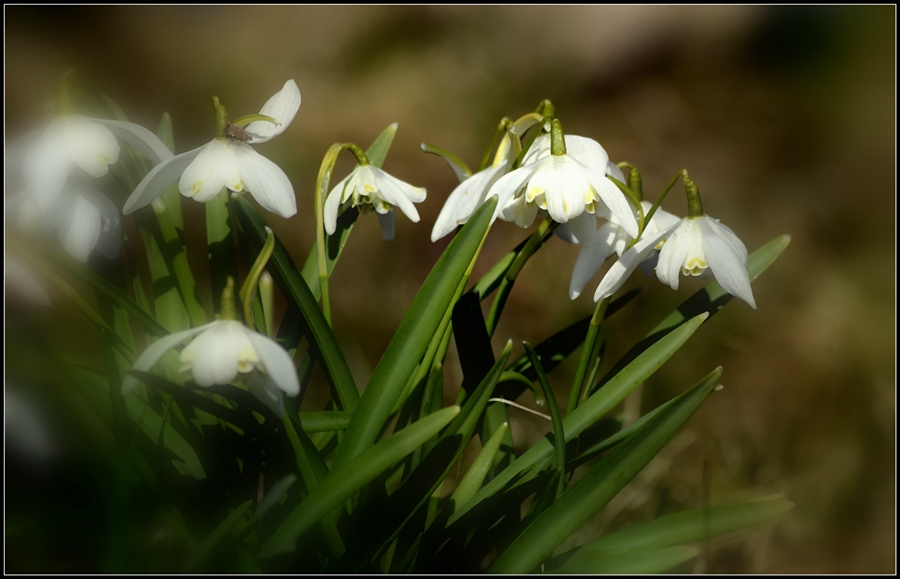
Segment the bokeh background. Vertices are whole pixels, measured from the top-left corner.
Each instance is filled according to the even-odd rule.
[[[133,120],[154,129],[163,110],[172,114],[178,153],[210,140],[215,124],[209,98],[215,93],[235,116],[254,112],[291,77],[298,83],[304,101],[291,128],[258,150],[283,167],[295,186],[300,212],[294,219],[266,218],[300,262],[314,242],[312,191],[321,157],[332,142],[353,141],[365,146],[389,123],[400,122],[385,168],[395,176],[428,189],[418,225],[398,216],[396,241],[383,243],[375,219],[361,218],[332,279],[334,328],[358,381],[364,383],[422,281],[449,240],[430,243],[430,228],[456,180],[444,161],[420,152],[421,141],[442,146],[476,166],[500,117],[525,115],[546,97],[552,100],[567,132],[597,139],[615,161],[630,160],[642,171],[645,195],[652,198],[679,169],[687,168],[700,188],[706,211],[731,227],[752,251],[777,235],[791,233],[793,243],[754,286],[758,312],[736,300],[698,332],[686,348],[656,374],[626,411],[647,410],[722,365],[725,389],[709,400],[682,433],[619,498],[572,539],[579,542],[657,514],[737,499],[781,492],[797,505],[777,523],[714,547],[699,569],[710,572],[845,573],[895,572],[896,527],[896,263],[896,7],[854,7],[450,7],[61,7],[5,6],[5,120],[7,141],[40,122],[60,75],[69,69],[116,99]],[[592,311],[591,292],[571,302],[566,289],[578,249],[553,238],[523,270],[495,336],[496,352],[508,338],[536,343]],[[702,283],[686,279],[677,293],[637,273],[631,285],[648,285],[635,304],[609,321],[607,359],[611,362]],[[27,526],[19,524],[5,534],[23,563],[63,557],[50,568],[65,572],[68,556],[35,547]],[[513,224],[500,223],[493,229],[475,276],[526,236]],[[202,209],[185,203],[194,270],[206,271]],[[523,414],[512,424],[517,444],[528,445],[550,427]],[[550,375],[562,400],[574,366],[569,362]],[[663,207],[681,215],[686,211],[680,184]],[[460,380],[451,362],[446,382]]]

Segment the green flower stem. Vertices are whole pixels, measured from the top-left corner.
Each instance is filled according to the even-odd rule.
[[[216,116],[217,134],[217,139],[223,139],[226,137],[225,132],[225,127],[228,120],[228,116],[226,108],[221,104],[217,96],[213,96],[212,101]]]
[[[565,484],[566,460],[566,441],[563,428],[563,423],[554,393],[537,355],[532,346],[526,340],[523,344],[529,359],[538,376],[539,383],[548,407],[552,420],[555,443],[554,468],[557,473],[557,482],[556,499],[563,495]]]
[[[555,116],[555,107],[549,99],[543,99],[539,104],[536,110],[537,113],[546,117],[551,117]]]
[[[629,170],[628,179],[628,187],[634,192],[638,199],[643,200],[642,183],[641,175],[636,166],[629,162],[624,161],[617,164],[618,168],[626,168]],[[646,219],[649,223],[649,218]]]
[[[688,217],[698,217],[704,215],[702,204],[698,189],[694,181],[690,178],[686,169],[681,172],[683,179],[686,194],[688,202]]]
[[[484,170],[487,166],[491,158],[491,153],[498,144],[502,136],[504,136],[508,130],[512,125],[512,120],[505,116],[500,122],[494,133],[489,146],[483,157],[478,171]]]
[[[521,146],[519,149],[518,154],[513,164],[510,169],[510,171],[514,170],[520,167],[526,154],[535,140],[543,131],[543,123],[540,122],[544,120],[542,117],[541,121],[537,121],[535,124],[541,123],[541,126],[536,127],[530,131],[527,139],[522,143],[520,138]],[[522,133],[522,129],[519,129],[518,125],[516,125],[518,134]]]
[[[570,391],[566,411],[567,416],[574,410],[581,399],[588,368],[595,357],[598,343],[597,337],[608,306],[611,298],[607,297],[598,302],[591,320],[582,349],[579,364]]]
[[[220,316],[220,320],[236,320],[236,307],[234,297],[234,277],[228,276],[226,280],[226,284],[222,292],[220,307],[221,307]]]
[[[551,155],[558,156],[566,155],[566,145],[560,121],[555,117],[551,119]]]
[[[641,237],[645,228],[647,221],[644,214],[640,199],[628,186],[616,179],[608,175],[605,177],[613,182],[627,197],[635,207],[638,215],[639,234],[632,244]]]
[[[164,243],[168,246],[176,246],[180,248],[172,260],[172,268],[178,284],[182,300],[185,306],[193,327],[198,327],[207,323],[207,317],[198,299],[197,290],[184,249],[179,238],[173,221],[164,202],[160,200],[154,200],[151,205],[158,222]]]
[[[645,218],[645,219],[648,224],[666,196],[675,184],[680,176],[682,176],[682,171],[679,171],[670,181],[648,211]]]
[[[245,322],[249,327],[253,328],[251,304],[260,277],[274,249],[274,243],[275,239],[273,231],[266,226],[267,238],[261,251],[253,265],[239,293],[242,301],[244,310]]]
[[[273,124],[278,124],[278,121],[272,117],[264,115],[257,113],[242,116],[234,120],[232,124],[242,127],[246,126],[252,122],[259,121],[265,121],[269,122]]]
[[[61,116],[74,114],[75,110],[72,83],[72,79],[75,74],[75,70],[68,70],[63,75],[60,81],[58,97],[58,109]]]
[[[517,256],[501,281],[486,322],[488,334],[492,336],[516,278],[527,261],[543,244],[558,224],[548,216],[528,240]]]
[[[349,150],[356,158],[360,165],[368,165],[369,161],[364,150],[352,143],[335,143],[329,148],[324,157],[318,174],[315,192],[315,212],[317,225],[316,236],[317,258],[323,313],[326,320],[331,326],[331,318],[330,297],[328,289],[328,279],[329,275],[327,267],[324,221],[324,202],[327,195],[331,176],[338,156],[341,150]]]

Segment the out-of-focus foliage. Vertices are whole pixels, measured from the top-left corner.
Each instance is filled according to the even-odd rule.
[[[215,125],[209,101],[196,96],[218,94],[234,110],[256,110],[259,94],[272,94],[287,77],[296,79],[304,98],[292,130],[268,151],[293,181],[300,210],[294,221],[268,220],[300,265],[314,241],[313,186],[321,154],[334,141],[370,142],[390,121],[401,125],[384,169],[403,167],[405,178],[429,190],[419,225],[398,219],[396,240],[385,247],[374,220],[358,224],[331,281],[331,306],[356,315],[335,317],[334,328],[356,381],[365,384],[413,297],[448,241],[429,242],[430,227],[456,180],[442,160],[421,154],[420,141],[448,148],[474,165],[501,115],[531,110],[541,98],[551,97],[570,132],[600,140],[614,161],[629,160],[641,168],[645,191],[656,192],[683,166],[700,185],[707,210],[737,231],[751,250],[788,231],[794,240],[775,274],[754,288],[759,310],[732,306],[696,333],[695,342],[643,386],[643,411],[655,407],[683,388],[686,370],[711,360],[726,367],[727,396],[713,396],[682,433],[611,504],[572,538],[574,544],[661,514],[765,494],[782,493],[797,505],[779,527],[712,550],[690,571],[788,573],[890,572],[894,569],[895,343],[895,222],[895,7],[200,7],[5,7],[7,142],[35,123],[47,90],[72,67],[127,107],[134,121],[153,128],[164,110],[172,114],[177,153],[208,142]],[[131,497],[124,512],[114,476],[106,489],[71,483],[92,478],[92,447],[65,450],[53,464],[67,473],[65,485],[41,472],[47,465],[6,471],[6,504],[18,522],[6,529],[9,571],[82,569],[81,545],[111,540],[109,570],[117,568],[115,537],[107,529],[130,529],[115,517],[141,513],[140,497]],[[567,300],[568,277],[578,251],[553,239],[522,271],[496,334],[495,352],[507,338],[537,342],[592,312],[589,297]],[[683,298],[649,280],[651,299],[610,321],[620,347],[635,342]],[[53,381],[55,369],[27,335],[7,336],[6,356],[26,368],[18,383]],[[205,263],[203,211],[185,204],[185,228],[192,265]],[[545,421],[510,411],[517,447],[529,448],[551,428]],[[520,240],[520,230],[499,222],[478,266],[494,263]],[[69,550],[46,552],[27,525],[51,512],[62,523],[46,544],[69,544]],[[57,440],[64,440],[74,396],[43,404]],[[681,198],[672,195],[664,206],[683,214]],[[85,512],[83,504],[110,504],[103,513]],[[209,279],[196,279],[202,297],[209,294]],[[44,325],[65,329],[68,320],[55,318]],[[625,351],[609,351],[605,359],[614,361]],[[570,360],[556,371],[575,372]],[[8,297],[6,316],[17,316]],[[303,406],[321,406],[311,395]],[[209,531],[221,521],[210,515]]]

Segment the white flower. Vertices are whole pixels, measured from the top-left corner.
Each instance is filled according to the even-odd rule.
[[[20,228],[32,233],[47,234],[56,231],[60,241],[68,254],[82,263],[86,263],[90,255],[95,249],[109,259],[114,259],[118,257],[121,244],[121,222],[117,208],[107,197],[89,188],[81,186],[70,186],[63,190],[52,205],[42,209],[40,200],[37,196],[24,192],[11,198],[9,204],[12,215]]]
[[[235,381],[240,373],[254,395],[279,415],[284,411],[279,390],[292,397],[299,395],[300,387],[296,371],[290,356],[279,344],[267,337],[251,330],[236,320],[218,320],[208,324],[160,338],[146,349],[134,364],[133,370],[148,372],[168,350],[190,338],[195,337],[182,351],[180,357],[182,372],[190,372],[195,382],[202,387],[225,384]],[[128,394],[140,385],[140,380],[133,376],[127,376],[122,385],[122,395]],[[252,375],[255,369],[264,372],[264,376]]]
[[[659,253],[656,271],[659,280],[677,290],[679,283],[679,275],[701,275],[709,270],[726,291],[748,303],[752,308],[756,309],[748,273],[748,254],[745,246],[730,229],[709,216],[702,215],[694,217],[686,217],[674,226],[652,235],[646,235],[633,247],[624,253],[603,278],[595,293],[595,301],[612,295],[624,282],[637,265],[646,258],[660,241],[666,240]]]
[[[26,188],[35,198],[39,210],[46,210],[56,201],[63,189],[72,164],[76,164],[90,176],[100,177],[108,173],[108,166],[117,162],[120,149],[117,137],[129,142],[155,164],[172,157],[171,153],[157,136],[145,128],[130,122],[88,118],[80,115],[67,115],[56,118],[40,133],[24,154],[22,166]]]
[[[491,166],[484,169],[462,181],[449,195],[436,220],[430,239],[435,242],[445,236],[452,231],[459,225],[465,224],[471,216],[485,201],[488,191],[499,178],[508,170],[514,160],[515,155],[511,155],[511,143],[507,135],[503,140],[500,145]]]
[[[299,90],[294,80],[288,80],[282,89],[266,102],[259,114],[274,118],[277,122],[255,121],[242,128],[246,139],[231,137],[217,138],[196,149],[173,157],[154,167],[139,184],[124,205],[123,213],[128,214],[148,204],[161,195],[177,178],[181,194],[201,202],[209,202],[225,187],[235,192],[247,191],[267,210],[286,218],[297,214],[296,199],[289,178],[276,164],[257,153],[250,145],[267,141],[283,132],[290,125],[302,101]]]
[[[575,263],[569,289],[570,298],[575,299],[580,295],[588,281],[596,275],[605,260],[614,253],[621,257],[627,246],[633,239],[621,226],[614,216],[610,216],[608,221],[597,228],[590,228],[587,234],[580,235],[583,240],[578,240],[583,246]],[[644,236],[652,236],[675,225],[681,220],[676,216],[657,207],[651,220],[645,225]],[[656,262],[656,257],[665,241],[659,241],[640,264],[646,275],[651,275]],[[646,215],[652,207],[651,203],[642,200],[642,209]]]
[[[616,217],[630,235],[637,236],[638,226],[633,210],[625,196],[605,175],[608,164],[608,155],[599,143],[587,138],[570,135],[565,135],[566,155],[552,155],[550,151],[550,135],[541,135],[533,144],[524,158],[522,166],[499,179],[490,189],[487,196],[498,196],[498,206],[495,216],[508,221],[515,221],[520,227],[530,227],[539,208],[547,210],[552,218],[559,223],[565,223],[585,212],[603,214],[605,208]]]
[[[350,200],[353,207],[359,206],[362,212],[372,208],[377,212],[382,229],[384,240],[391,240],[394,236],[394,206],[398,207],[412,222],[417,223],[420,218],[413,203],[423,202],[426,197],[426,190],[406,183],[390,175],[379,168],[370,164],[358,166],[332,189],[324,203],[324,220],[325,228],[329,235],[334,233],[340,205]]]

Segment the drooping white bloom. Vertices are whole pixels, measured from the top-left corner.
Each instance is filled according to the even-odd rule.
[[[49,234],[55,231],[66,252],[80,262],[86,263],[90,255],[95,249],[110,260],[118,257],[121,244],[121,221],[117,207],[106,197],[95,190],[82,186],[66,186],[52,205],[42,209],[40,199],[26,191],[10,198],[9,206],[12,217],[20,228],[31,233]]]
[[[108,173],[108,166],[117,162],[120,149],[117,137],[129,142],[155,164],[172,157],[171,153],[157,136],[145,128],[130,122],[88,118],[80,115],[65,115],[55,119],[37,135],[33,143],[24,153],[22,160],[22,169],[26,188],[33,197],[39,210],[44,211],[54,203],[62,192],[72,165],[76,165],[91,177],[100,177]]]
[[[680,274],[697,276],[710,271],[725,290],[748,303],[752,308],[756,309],[748,272],[748,254],[745,246],[730,229],[715,219],[706,215],[684,217],[674,226],[653,235],[644,235],[636,245],[624,253],[603,278],[595,293],[595,301],[610,296],[618,290],[638,264],[645,259],[661,240],[666,240],[659,253],[656,271],[658,279],[674,289],[678,288]]]
[[[267,210],[286,218],[296,214],[296,200],[292,186],[286,174],[274,163],[256,152],[250,145],[265,142],[280,134],[290,125],[300,106],[301,96],[295,81],[289,79],[282,89],[266,102],[259,114],[273,118],[277,122],[253,121],[243,128],[243,137],[219,137],[196,149],[173,157],[157,165],[148,173],[125,203],[123,213],[128,214],[148,204],[158,197],[177,179],[181,194],[201,202],[209,202],[225,187],[236,193],[247,191]]]
[[[379,168],[371,164],[358,166],[332,189],[324,203],[324,227],[330,236],[336,229],[337,216],[340,205],[350,200],[351,206],[358,206],[362,212],[373,208],[378,215],[384,239],[391,240],[394,236],[394,206],[398,207],[412,222],[417,223],[420,218],[413,203],[423,202],[426,197],[426,189],[413,186],[396,178]]]
[[[488,191],[493,185],[509,168],[514,160],[513,151],[510,140],[507,135],[501,142],[493,161],[492,165],[465,179],[450,193],[436,220],[430,239],[435,242],[445,236],[452,231],[459,225],[465,224],[472,215],[485,202]]]
[[[605,175],[608,165],[608,155],[599,143],[587,138],[570,135],[565,135],[566,155],[552,155],[550,149],[550,135],[543,135],[535,141],[524,158],[522,166],[502,177],[492,186],[487,195],[499,197],[496,215],[507,221],[515,221],[520,227],[530,227],[539,208],[546,210],[555,221],[564,224],[584,213],[604,212],[604,207],[615,216],[630,235],[637,236],[638,226],[633,210],[625,196]]]
[[[180,372],[190,372],[195,382],[202,387],[231,383],[239,378],[246,381],[252,393],[280,416],[284,411],[279,391],[293,397],[299,395],[300,385],[294,365],[289,354],[273,340],[248,328],[236,320],[218,320],[205,325],[166,336],[151,344],[134,363],[133,370],[149,372],[166,352],[189,338],[194,338],[180,353]],[[122,395],[128,394],[140,385],[140,380],[133,376],[127,376],[122,385]],[[250,374],[256,371],[264,372],[263,376]]]
[[[594,229],[590,229],[588,235],[582,235],[584,240],[573,270],[569,291],[571,299],[575,299],[580,295],[588,281],[596,275],[605,260],[615,252],[620,258],[633,239],[621,226],[615,216],[610,215],[607,222]],[[680,221],[678,217],[658,207],[644,230],[644,236],[654,236],[660,232],[671,228]],[[664,240],[657,243],[640,264],[645,274],[651,275],[656,262],[658,251],[664,245]],[[642,209],[646,215],[652,207],[651,203],[642,200]]]

